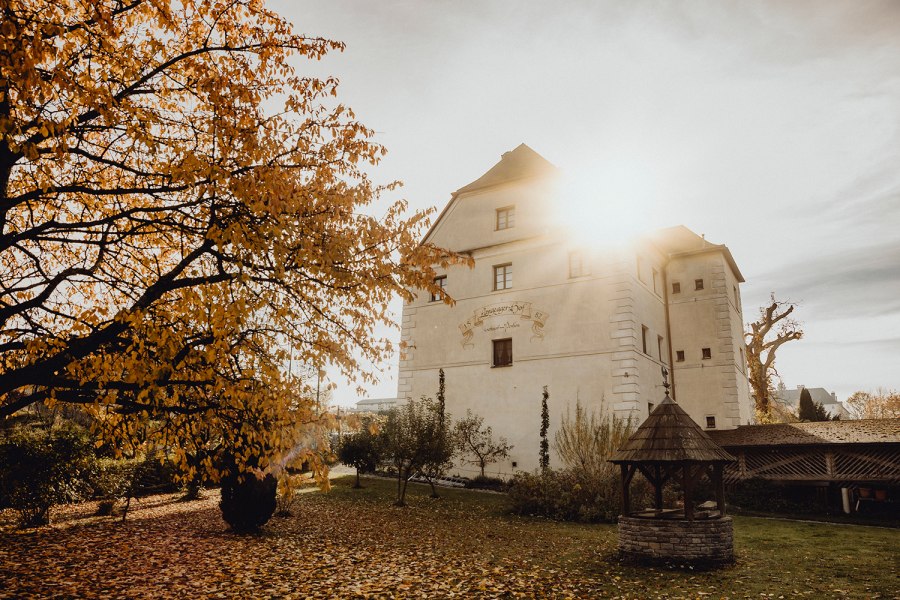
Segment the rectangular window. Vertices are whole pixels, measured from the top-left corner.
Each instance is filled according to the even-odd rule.
[[[677,350],[676,353],[676,362],[684,362],[685,358],[685,352],[682,350]]]
[[[512,286],[512,267],[511,263],[500,265],[493,266],[494,280],[494,290],[499,290],[510,289]]]
[[[585,267],[583,254],[579,251],[574,251],[569,253],[569,277],[571,278],[580,277],[587,274],[587,271]]]
[[[706,416],[706,428],[711,429],[715,429],[716,427],[715,416]]]
[[[662,336],[658,336],[657,343],[658,341],[658,355],[661,362],[666,363],[664,348],[664,339]]]
[[[515,224],[515,206],[509,206],[502,208],[496,210],[496,230],[501,230],[513,228]]]
[[[703,279],[695,279],[695,290],[699,291],[704,289],[704,283]]]
[[[654,407],[654,403],[648,403],[648,415],[653,412]]]
[[[652,271],[652,282],[654,294],[655,293],[659,294],[659,287],[658,283],[659,277],[659,272],[654,268]]]
[[[493,356],[492,367],[511,366],[512,364],[512,342],[511,338],[503,339],[493,340]]]
[[[433,283],[443,292],[446,288],[446,284],[447,276],[439,276],[434,278]],[[441,300],[443,297],[443,293],[438,293],[432,292],[431,297],[431,301],[433,302]]]
[[[644,283],[644,277],[642,260],[639,255],[636,259],[636,264],[637,276],[640,281]]]
[[[673,282],[672,287],[672,293],[675,294],[679,294],[681,293],[681,289],[680,282]]]
[[[711,359],[711,349],[709,348],[702,348],[702,357],[704,360]]]
[[[642,328],[642,350],[644,354],[648,354],[648,331],[649,331],[647,327],[642,325],[641,330]]]

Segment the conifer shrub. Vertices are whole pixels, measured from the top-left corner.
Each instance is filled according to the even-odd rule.
[[[236,533],[244,533],[256,531],[270,519],[276,510],[277,479],[271,474],[258,476],[253,473],[245,473],[241,474],[229,473],[222,478],[220,507],[223,519]]]

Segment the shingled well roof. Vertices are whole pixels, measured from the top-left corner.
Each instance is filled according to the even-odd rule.
[[[648,463],[683,462],[731,462],[737,460],[715,443],[689,416],[678,404],[666,396],[622,447],[611,457],[610,462],[617,463],[629,462]]]

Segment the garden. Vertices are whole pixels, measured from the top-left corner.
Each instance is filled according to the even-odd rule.
[[[40,597],[272,597],[429,597],[790,598],[895,598],[900,585],[896,568],[896,529],[739,517],[735,518],[736,563],[718,570],[696,571],[675,565],[650,567],[621,562],[616,555],[616,525],[561,522],[543,518],[511,515],[507,495],[463,489],[440,489],[441,499],[432,499],[427,484],[410,483],[406,507],[394,507],[395,481],[363,476],[363,489],[354,489],[352,474],[335,479],[329,493],[309,484],[295,495],[287,517],[276,514],[258,534],[238,535],[227,531],[218,508],[219,493],[210,490],[198,501],[180,502],[180,494],[153,495],[136,500],[127,519],[95,516],[97,501],[53,508],[53,525],[20,530],[10,512],[4,510],[0,546],[0,598]]]

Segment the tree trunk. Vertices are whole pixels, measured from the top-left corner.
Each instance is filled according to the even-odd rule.
[[[427,476],[427,479],[430,485],[432,493],[431,494],[431,498],[435,499],[439,499],[440,497],[436,489],[433,478],[431,476]]]
[[[358,489],[362,488],[360,480],[360,471],[358,467],[356,470],[356,479],[354,487],[354,489]]]

